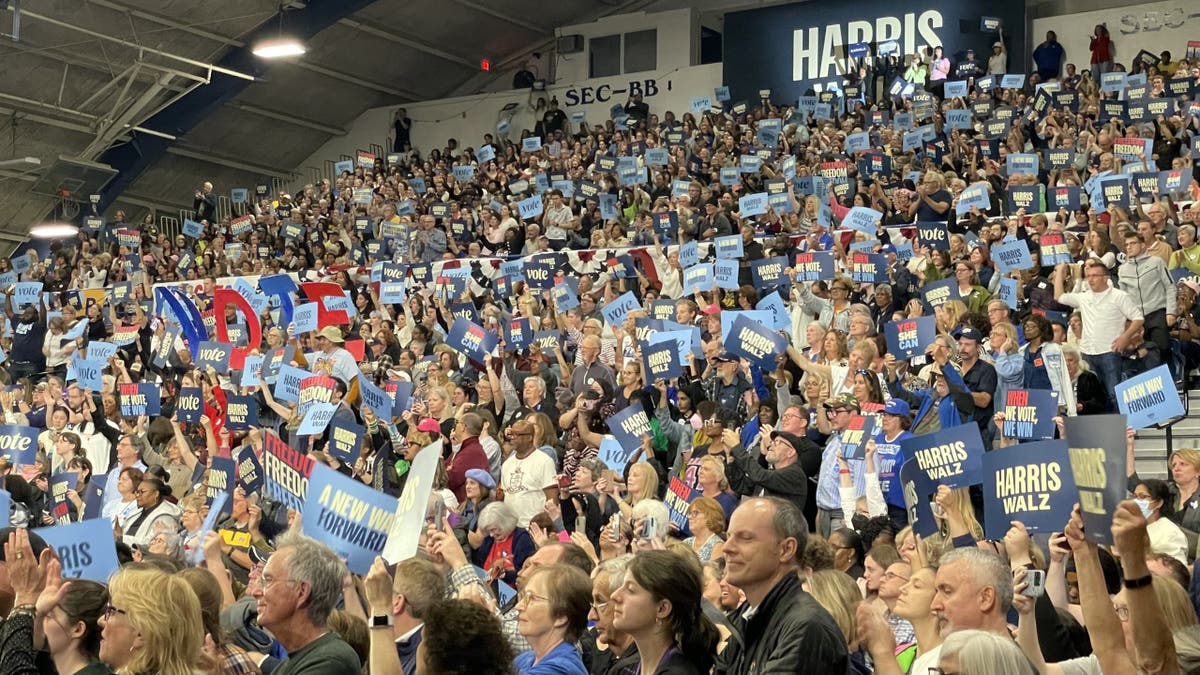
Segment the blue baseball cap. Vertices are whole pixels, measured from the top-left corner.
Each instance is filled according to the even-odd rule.
[[[911,408],[907,402],[898,398],[892,398],[882,409],[882,414],[906,417],[911,414]]]
[[[983,338],[982,333],[973,327],[967,326],[958,329],[953,334],[953,338],[958,339],[965,338],[977,342],[981,342]]]

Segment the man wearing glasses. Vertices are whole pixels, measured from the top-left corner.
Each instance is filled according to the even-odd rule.
[[[852,418],[859,413],[859,402],[852,394],[844,393],[826,401],[823,406],[830,422],[831,432],[822,456],[817,488],[817,532],[827,539],[833,531],[845,526],[839,489],[841,470],[851,474],[856,496],[865,495],[865,460],[847,458],[848,468],[840,469],[838,459],[842,452],[841,434],[848,426]]]
[[[808,479],[799,461],[801,455],[821,452],[816,444],[805,437],[783,431],[770,432],[769,440],[763,444],[763,455],[771,468],[763,468],[738,441],[738,433],[732,429],[725,429],[723,433],[724,443],[729,449],[726,454],[727,478],[732,489],[741,495],[776,497],[790,501],[803,513],[808,489]]]
[[[511,506],[516,513],[519,527],[527,527],[531,518],[543,511],[546,500],[557,499],[558,485],[554,463],[547,454],[537,450],[533,441],[533,425],[527,421],[521,420],[512,424],[506,434],[514,451],[503,464],[501,472],[501,484],[504,494],[504,501]]]

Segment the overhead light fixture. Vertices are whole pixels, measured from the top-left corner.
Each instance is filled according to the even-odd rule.
[[[291,0],[279,0],[279,24],[275,37],[262,39],[253,46],[252,53],[259,58],[268,59],[275,59],[299,56],[304,54],[307,50],[305,45],[299,39],[288,35],[285,29],[285,16],[287,12],[305,8],[305,2],[297,3]]]
[[[77,226],[65,223],[46,223],[32,226],[29,233],[32,238],[43,239],[59,239],[72,237],[78,235],[79,229]]]
[[[264,40],[256,44],[251,52],[260,58],[273,59],[299,56],[306,53],[306,48],[298,39],[285,37],[280,37]]]

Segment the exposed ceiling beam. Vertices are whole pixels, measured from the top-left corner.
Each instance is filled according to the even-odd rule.
[[[186,204],[176,203],[131,192],[125,192],[114,201],[118,204],[123,203],[130,204],[157,211],[164,211],[168,213],[176,213],[182,210],[191,210],[191,204]]]
[[[344,129],[297,117],[293,115],[263,108],[253,105],[235,101],[225,105],[226,107],[267,118],[315,130],[333,136],[343,136],[347,133]]]
[[[452,0],[454,3],[472,10],[492,17],[509,24],[520,27],[540,35],[550,35],[553,31],[545,27],[528,22],[509,14],[470,0]]]
[[[389,95],[402,98],[408,101],[423,100],[424,96],[415,92],[369,81],[362,78],[308,62],[296,62],[295,66],[305,70],[323,75],[347,83]]]
[[[218,165],[259,175],[291,180],[295,176],[294,172],[278,168],[252,164],[238,159],[223,157],[206,149],[192,148],[175,144],[167,148],[166,152],[170,154]]]
[[[464,57],[450,53],[433,46],[426,44],[411,37],[389,30],[383,30],[350,18],[343,18],[337,23],[364,33],[432,55],[447,61],[460,64],[472,69],[476,68],[478,64]]]

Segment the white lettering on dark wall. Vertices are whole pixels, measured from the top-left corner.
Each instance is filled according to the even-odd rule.
[[[796,29],[793,33],[793,82],[830,78],[839,74],[839,62],[844,60],[841,48],[849,44],[862,43],[897,41],[903,55],[911,54],[927,45],[936,46],[944,44],[936,31],[945,25],[941,11],[928,10],[921,13],[908,13],[900,17],[880,17],[873,21],[851,21],[845,24],[834,24]]]

